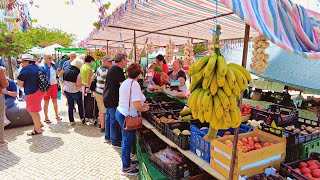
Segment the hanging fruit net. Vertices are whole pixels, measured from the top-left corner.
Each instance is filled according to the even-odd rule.
[[[262,35],[256,36],[258,37],[253,38],[253,44],[254,42],[253,49],[254,47],[253,53],[253,57],[251,58],[252,62],[250,65],[250,68],[260,74],[263,74],[268,66],[269,65],[269,61],[268,61],[270,56],[266,52],[266,47],[267,49],[270,45],[270,44],[267,39],[267,38]]]
[[[172,63],[174,51],[174,46],[175,46],[173,42],[170,40],[169,41],[166,47],[166,60],[168,63]]]
[[[185,45],[184,50],[183,48],[184,52],[184,65],[189,67],[193,61],[194,59],[194,47],[192,43],[188,40],[188,41]]]

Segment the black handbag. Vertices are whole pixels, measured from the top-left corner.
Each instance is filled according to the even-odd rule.
[[[97,78],[95,75],[90,85],[90,89],[91,91],[95,91],[96,88]]]

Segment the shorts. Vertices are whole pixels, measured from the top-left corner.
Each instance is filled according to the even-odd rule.
[[[94,91],[95,99],[96,99],[99,111],[99,112],[104,113],[106,113],[106,109],[104,105],[103,98],[103,96],[95,92]]]
[[[58,85],[56,84],[52,85],[51,84],[49,91],[45,92],[44,96],[45,95],[43,99],[45,100],[56,99],[58,98]]]
[[[41,106],[41,102],[44,96],[44,92],[42,92],[39,88],[35,93],[27,95],[26,96],[25,98],[26,102],[26,107],[29,112],[40,112],[42,110]]]

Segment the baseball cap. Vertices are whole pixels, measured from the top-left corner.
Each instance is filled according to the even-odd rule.
[[[20,59],[18,60],[21,61],[25,60],[30,61],[36,61],[36,60],[33,55],[29,54],[22,54]]]

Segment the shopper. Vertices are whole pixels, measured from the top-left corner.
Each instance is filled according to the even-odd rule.
[[[162,69],[162,73],[154,72],[153,82],[154,80],[155,84],[159,85],[160,86],[167,84],[161,80],[161,76],[164,74],[167,74],[169,71],[168,64],[167,66],[166,60],[165,60],[163,55],[159,54],[156,58],[156,64],[155,62],[154,66],[157,66],[161,68]]]
[[[58,105],[57,101],[58,95],[58,86],[57,73],[56,75],[57,69],[55,65],[52,61],[53,61],[53,58],[51,54],[48,54],[44,55],[44,64],[39,67],[45,72],[47,76],[50,81],[50,87],[49,91],[45,92],[44,101],[44,108],[45,122],[47,123],[51,123],[51,121],[48,116],[48,108],[50,99],[52,99],[52,101],[54,108],[56,120],[62,120],[62,119],[58,114]]]
[[[88,87],[89,87],[91,83],[92,79],[93,72],[92,71],[92,64],[95,60],[92,56],[88,55],[86,56],[85,56],[84,60],[85,64],[81,67],[80,72],[82,79],[82,83],[87,85],[85,86]]]
[[[9,84],[6,88],[2,89],[2,92],[5,96],[5,103],[6,109],[10,108],[10,107],[14,106],[16,98],[18,94],[18,89],[16,83],[11,79],[7,77],[8,78],[6,78],[9,83]],[[4,67],[0,67],[5,73],[6,71],[6,69]],[[0,90],[1,92],[1,87]]]
[[[123,70],[123,68],[125,68],[127,64],[127,57],[124,53],[120,53],[116,55],[114,59],[115,63],[108,71],[104,90],[103,95],[104,104],[106,108],[105,127],[110,123],[110,128],[105,128],[105,142],[108,143],[111,141],[112,145],[116,147],[121,147],[121,135],[119,123],[117,121],[115,117],[116,108],[118,107],[119,97],[119,90],[121,83],[125,80],[125,76]]]
[[[106,124],[105,126],[105,120],[106,108],[104,107],[103,98],[102,93],[103,95],[103,90],[105,86],[105,82],[107,77],[108,70],[111,68],[112,64],[112,58],[105,56],[104,56],[101,61],[102,61],[102,66],[100,66],[97,70],[95,74],[96,79],[96,83],[95,96],[99,110],[100,132],[105,132],[105,128],[110,129],[110,124]]]
[[[77,56],[75,52],[70,52],[70,55],[69,60],[65,61],[60,72],[59,73],[59,77],[63,77],[64,71],[70,67],[71,63],[74,59],[76,59]]]
[[[40,70],[38,66],[35,64],[36,60],[32,55],[28,54],[23,54],[21,60],[22,64],[23,68],[22,68],[18,77],[17,78],[17,85],[24,88],[24,92],[26,96],[25,98],[26,102],[26,107],[32,118],[34,123],[34,130],[26,135],[32,136],[33,135],[42,134],[43,130],[41,129],[43,125],[42,124],[40,120],[40,116],[39,112],[42,110],[41,105],[42,98],[44,97],[44,93],[39,89],[39,80],[38,75]]]
[[[161,79],[163,79],[161,80],[167,84],[170,84],[170,80],[180,80],[180,87],[184,87],[185,85],[186,77],[186,73],[182,70],[183,64],[183,62],[181,60],[177,59],[173,62],[172,66],[173,70],[168,72],[168,73],[163,75]]]
[[[78,108],[79,114],[81,121],[83,120],[84,116],[83,109],[82,94],[81,87],[85,85],[83,83],[82,85],[82,80],[80,72],[80,68],[81,68],[83,64],[81,59],[76,59],[71,62],[71,63],[69,68],[65,70],[64,74],[63,75],[64,93],[66,96],[68,104],[68,113],[70,124],[71,127],[75,124],[74,117],[73,113],[75,112],[73,110],[74,106],[74,101],[76,101]]]
[[[144,112],[149,110],[148,104],[144,104],[146,99],[141,90],[139,83],[137,82],[138,78],[142,71],[141,66],[137,63],[132,63],[127,69],[127,71],[129,78],[122,83],[120,87],[119,94],[119,105],[116,112],[116,118],[120,125],[122,127],[126,116],[137,117],[141,111]],[[123,173],[130,175],[137,175],[139,171],[135,166],[139,163],[136,161],[131,161],[130,156],[131,148],[134,144],[135,136],[135,130],[126,130],[122,128],[122,148],[121,146],[122,151],[121,153],[122,159],[122,163]]]

